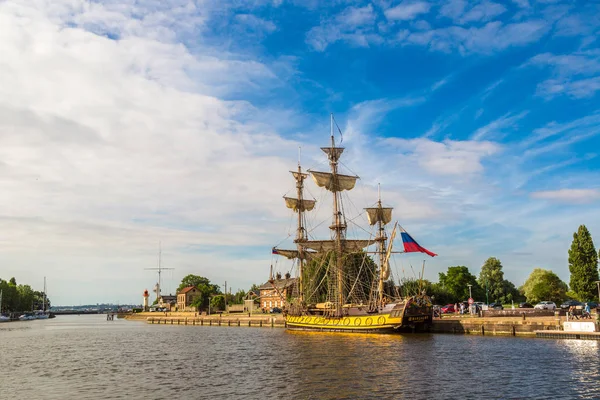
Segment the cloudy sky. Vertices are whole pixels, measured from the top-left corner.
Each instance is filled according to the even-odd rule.
[[[343,130],[344,168],[361,176],[361,182],[349,196],[348,211],[358,213],[376,200],[377,183],[381,183],[384,203],[395,208],[395,218],[424,246],[440,254],[427,262],[426,277],[434,279],[450,265],[466,265],[477,275],[484,260],[492,255],[502,260],[506,277],[520,286],[534,267],[550,268],[568,281],[567,251],[574,231],[584,222],[600,243],[600,186],[598,182],[600,119],[600,4],[588,1],[515,0],[510,2],[452,0],[447,1],[165,0],[0,0],[0,276],[41,289],[45,275],[54,304],[140,302],[142,290],[153,287],[157,262],[158,244],[162,242],[165,275],[164,291],[173,291],[184,274],[195,273],[237,289],[267,280],[272,248],[293,234],[293,218],[281,199],[295,189],[288,170],[296,168],[300,144],[304,168],[327,168],[319,147],[328,143],[330,112]],[[309,218],[316,225],[327,221],[328,199],[310,181],[307,192],[323,206]],[[424,257],[418,253],[396,261],[396,272],[418,269]],[[283,271],[290,266],[280,261],[275,267]]]

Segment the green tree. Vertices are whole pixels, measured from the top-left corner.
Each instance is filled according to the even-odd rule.
[[[211,297],[210,302],[211,313],[212,312],[219,311],[223,311],[225,308],[225,300],[224,295],[218,295]]]
[[[0,280],[0,289],[3,293],[2,310],[6,312],[19,311],[23,311],[19,309],[20,303],[16,282],[14,277],[9,281]]]
[[[478,280],[480,287],[484,289],[486,296],[486,301],[503,302],[505,291],[504,292],[505,286],[504,274],[502,270],[503,267],[499,259],[490,256],[485,262],[481,268]]]
[[[17,290],[19,301],[18,310],[23,311],[31,311],[34,307],[34,292],[29,285],[18,285]]]
[[[210,299],[210,295],[221,294],[219,285],[212,284],[209,279],[201,276],[191,274],[186,276],[182,279],[181,283],[178,288],[178,291],[186,287],[193,286],[197,288],[200,292],[200,295],[196,298],[192,304],[192,306],[197,308],[200,310],[204,310],[208,309]]]
[[[540,268],[536,268],[532,272],[522,287],[521,290],[529,302],[536,303],[540,301],[552,301],[558,303],[562,302],[566,297],[566,293],[568,288],[566,283],[561,280],[555,273],[549,270],[545,270]]]
[[[183,289],[183,288],[192,286],[197,287],[203,284],[207,285],[211,283],[210,282],[209,279],[204,277],[192,274],[189,274],[183,278],[177,290],[178,292]]]
[[[482,298],[482,291],[475,276],[471,274],[466,266],[453,266],[448,268],[447,273],[439,273],[439,282],[448,295],[448,299],[452,302],[461,301],[466,301],[469,297],[469,284],[472,286],[471,291],[473,298],[478,299]]]
[[[246,294],[245,290],[239,289],[235,294],[233,299],[233,303],[236,304],[243,304]]]
[[[570,275],[570,288],[578,300],[583,301],[589,300],[593,298],[597,298],[597,293],[595,281],[598,281],[598,254],[594,246],[591,235],[585,225],[581,225],[576,233],[574,233],[571,247],[568,252],[568,256]]]

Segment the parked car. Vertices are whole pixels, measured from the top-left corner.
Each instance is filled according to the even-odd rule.
[[[481,310],[485,304],[484,302],[476,302],[473,304],[476,304],[478,308],[479,309]]]
[[[527,302],[523,302],[518,305],[518,308],[533,308],[535,307],[531,304]]]
[[[454,304],[448,304],[445,306],[441,307],[441,312],[444,313],[454,313],[456,312],[454,306]]]
[[[270,313],[281,313],[282,311],[282,309],[278,307],[275,307],[271,309]]]
[[[553,312],[556,308],[556,304],[554,302],[548,301],[543,301],[537,304],[536,304],[534,308],[537,309],[552,310]]]
[[[575,300],[568,300],[564,302],[560,305],[560,307],[561,309],[566,310],[573,306],[577,307],[578,306],[583,306],[583,303],[580,302]]]
[[[503,310],[503,305],[500,303],[492,303],[488,305],[488,310]]]

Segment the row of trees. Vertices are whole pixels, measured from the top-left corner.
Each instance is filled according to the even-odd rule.
[[[569,286],[552,271],[539,268],[534,269],[524,284],[518,288],[511,282],[505,278],[501,261],[494,257],[488,258],[483,265],[478,276],[473,275],[466,266],[452,266],[444,273],[439,273],[439,280],[436,284],[426,280],[418,281],[409,279],[400,281],[398,288],[399,293],[404,296],[413,294],[417,291],[424,290],[433,297],[435,302],[439,304],[453,303],[466,300],[469,296],[469,287],[473,298],[479,301],[506,303],[526,301],[534,303],[544,300],[559,302],[569,298],[586,301],[598,299],[596,283],[599,279],[598,268],[599,253],[594,246],[591,235],[585,225],[581,225],[573,237],[573,241],[568,253],[570,277]],[[209,305],[213,309],[224,309],[226,297],[228,304],[241,304],[248,294],[243,290],[239,290],[234,294],[221,292],[219,285],[213,284],[207,278],[195,275],[187,275],[181,282],[178,291],[188,286],[196,286],[202,294],[193,305],[202,310],[207,309]],[[346,272],[354,277],[358,274],[364,274],[360,280],[368,290],[371,286],[371,280],[376,267],[375,263],[369,257],[365,268],[360,266],[365,265],[363,255],[355,254],[353,259],[345,261],[349,268]],[[309,263],[303,272],[313,277],[323,275],[320,279],[305,279],[307,285],[312,281],[324,281],[326,268],[321,265],[332,260],[322,260]],[[315,294],[313,301],[323,301],[325,291],[316,287],[310,292]],[[259,294],[257,285],[253,285],[249,291]],[[23,297],[24,302],[31,305],[31,299]],[[26,294],[25,288],[31,289],[27,286],[21,289]]]
[[[200,292],[200,296],[191,304],[200,310],[206,310],[210,307],[211,310],[225,310],[225,299],[227,300],[227,304],[242,304],[247,295],[246,291],[239,289],[235,294],[229,293],[222,293],[218,284],[211,283],[209,279],[198,275],[189,274],[183,278],[177,290],[178,292],[186,287],[193,286],[197,288]],[[258,287],[254,284],[250,290],[258,293]]]
[[[41,291],[35,291],[28,285],[17,284],[16,280],[14,277],[7,281],[0,278],[0,290],[2,294],[2,303],[0,312],[13,312],[37,310],[42,310],[44,306],[44,293]],[[50,300],[46,298],[46,309],[50,309]]]
[[[482,267],[478,278],[472,275],[466,266],[455,266],[449,267],[446,273],[439,273],[439,283],[424,282],[423,286],[430,295],[434,296],[437,303],[453,303],[459,301],[463,301],[469,297],[469,284],[473,298],[489,302],[499,302],[504,304],[526,300],[533,303],[545,300],[561,302],[567,299],[575,299],[581,301],[598,300],[597,280],[599,282],[598,261],[600,251],[596,250],[590,233],[585,225],[581,225],[578,230],[573,236],[573,241],[568,253],[570,277],[569,286],[564,282],[552,271],[539,268],[534,269],[524,284],[518,290],[513,283],[505,279],[500,260],[494,257],[489,258]],[[400,287],[412,284],[408,282],[402,282]]]

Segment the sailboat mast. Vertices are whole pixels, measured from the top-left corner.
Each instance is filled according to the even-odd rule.
[[[46,277],[44,277],[44,288],[43,305],[43,312],[47,311],[46,310]]]

